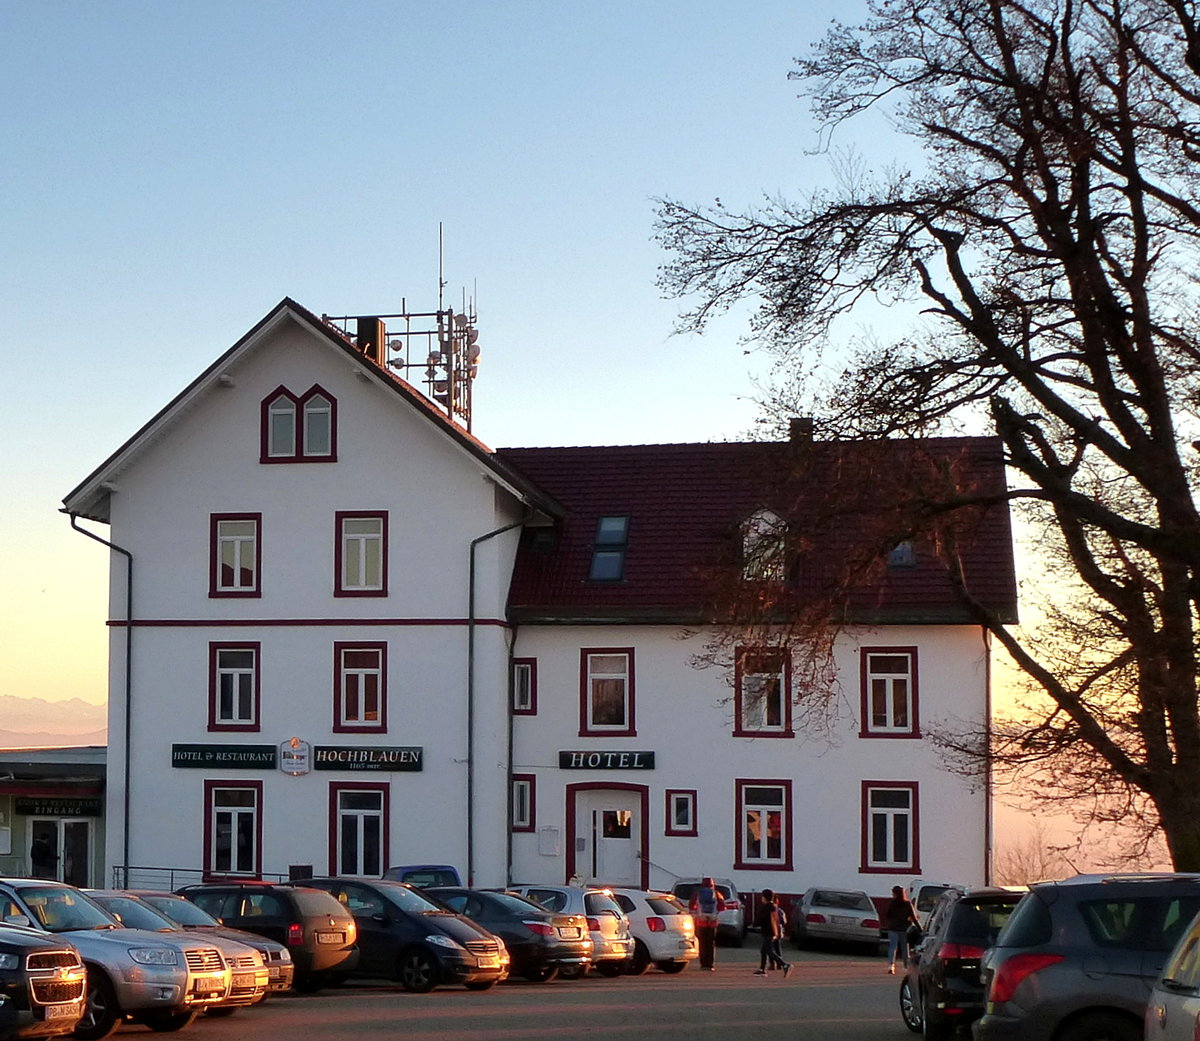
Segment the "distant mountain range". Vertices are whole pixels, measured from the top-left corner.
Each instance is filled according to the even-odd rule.
[[[107,744],[107,705],[98,705],[75,698],[63,701],[49,701],[39,698],[0,695],[0,749],[100,745]]]

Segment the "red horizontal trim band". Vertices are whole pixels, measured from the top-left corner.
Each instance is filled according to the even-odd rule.
[[[362,626],[411,627],[467,627],[470,623],[468,619],[343,618],[279,619],[260,618],[246,619],[136,619],[131,623],[133,628],[167,628],[176,627],[199,628],[204,627],[221,628],[244,627],[333,627]],[[507,628],[509,624],[505,619],[475,619],[475,625]],[[109,619],[106,625],[115,628],[125,628],[129,624],[123,619]]]

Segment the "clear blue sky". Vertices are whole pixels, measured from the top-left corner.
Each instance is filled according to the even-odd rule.
[[[67,492],[286,294],[319,314],[378,313],[436,305],[439,221],[444,227],[447,303],[475,295],[484,357],[475,397],[475,432],[492,446],[724,439],[753,425],[753,378],[767,363],[741,350],[742,320],[730,318],[702,339],[671,336],[677,304],[661,299],[654,278],[664,258],[652,237],[655,195],[748,207],[766,195],[798,196],[830,176],[789,70],[836,14],[854,22],[858,3],[678,0],[604,3],[213,0],[0,0],[0,143],[3,147],[0,295],[7,394],[0,420],[6,489],[0,693],[102,701],[106,685],[106,552],[71,530],[57,510]]]

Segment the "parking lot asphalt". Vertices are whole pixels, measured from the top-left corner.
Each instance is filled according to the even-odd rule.
[[[781,1041],[900,1041],[911,1036],[900,1020],[897,997],[900,977],[887,976],[882,958],[837,951],[798,951],[785,944],[784,956],[794,962],[794,970],[786,980],[779,971],[762,978],[753,974],[758,965],[758,941],[752,933],[743,949],[718,947],[716,971],[704,972],[694,964],[676,976],[652,970],[640,977],[600,978],[533,984],[518,979],[476,994],[459,987],[444,987],[427,994],[410,994],[389,983],[364,980],[309,996],[285,995],[224,1020],[199,1019],[188,1033],[205,1041],[277,1041],[280,1036],[310,1041],[362,1041],[369,1038],[403,1037],[405,1041],[537,1041],[541,1039],[586,1038],[590,1041]],[[144,1033],[143,1028],[128,1027],[123,1034]]]

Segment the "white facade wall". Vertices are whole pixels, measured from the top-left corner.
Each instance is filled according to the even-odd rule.
[[[891,885],[911,883],[915,872],[862,872],[862,781],[917,782],[919,871],[924,876],[976,884],[985,881],[988,794],[978,782],[971,784],[949,770],[928,738],[929,726],[958,719],[979,721],[987,716],[987,649],[979,628],[965,626],[864,628],[843,635],[836,648],[838,686],[828,710],[834,714],[829,734],[796,731],[794,738],[734,737],[732,672],[716,667],[697,669],[689,661],[702,648],[703,634],[685,640],[678,629],[665,626],[524,626],[519,630],[514,653],[537,659],[537,715],[515,718],[514,773],[536,775],[536,831],[513,836],[513,875],[521,881],[562,881],[567,871],[567,849],[575,843],[578,874],[587,877],[588,829],[576,812],[575,834],[569,833],[570,785],[615,783],[646,786],[649,815],[648,839],[649,885],[668,888],[677,876],[711,875],[732,878],[741,890],[798,893],[813,885],[857,887],[877,896],[888,895]],[[921,738],[860,738],[859,647],[917,647]],[[792,870],[736,868],[737,779],[792,780]],[[636,737],[580,737],[580,649],[629,646],[635,650]],[[558,751],[581,749],[654,751],[654,770],[560,770]],[[693,838],[666,835],[666,790],[695,790],[698,832]]]
[[[108,864],[197,869],[204,863],[204,780],[262,782],[262,871],[282,875],[297,863],[328,871],[331,845],[329,787],[332,782],[386,783],[390,793],[390,862],[437,861],[466,867],[469,564],[471,540],[522,518],[516,500],[485,477],[485,467],[387,388],[359,378],[354,363],[306,329],[289,322],[231,368],[232,387],[213,386],[115,481],[110,538],[135,556],[129,836],[122,829],[125,759],[125,629],[114,626],[111,643]],[[503,876],[507,803],[504,745],[495,743],[507,706],[506,630],[501,625],[517,531],[480,543],[475,578],[475,645],[479,746],[475,795],[480,873]],[[294,777],[275,770],[182,768],[172,765],[172,745],[277,745],[294,737],[321,746],[421,746],[421,772],[316,771]],[[260,403],[281,385],[300,395],[317,383],[337,401],[337,462],[265,464],[260,462]],[[387,733],[333,733],[335,640],[387,643]],[[389,596],[334,597],[335,513],[338,509],[388,512]],[[209,732],[209,642],[260,642],[261,714],[257,733]],[[246,599],[209,597],[210,514],[261,513],[261,596]],[[114,555],[110,603],[114,621],[125,616],[124,562]]]

